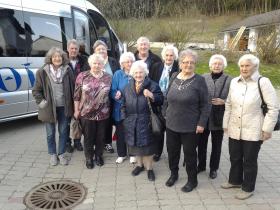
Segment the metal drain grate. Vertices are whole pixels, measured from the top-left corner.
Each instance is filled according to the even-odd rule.
[[[86,189],[82,184],[70,181],[60,180],[62,181],[54,181],[45,183],[38,185],[33,188],[25,195],[24,199],[24,203],[29,209],[44,210],[48,209],[53,210],[60,210],[71,209],[80,203],[85,199],[86,195]]]

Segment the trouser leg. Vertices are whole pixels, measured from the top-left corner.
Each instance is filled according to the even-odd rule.
[[[255,142],[251,141],[243,141],[244,160],[243,164],[244,178],[242,185],[242,190],[247,191],[245,192],[250,192],[254,191],[255,187],[256,180],[257,176],[258,166],[257,160],[258,158],[258,154],[260,150],[261,144],[263,142],[259,141]]]
[[[70,122],[70,118],[65,116],[64,111],[64,107],[58,107],[56,108],[58,125],[59,137],[59,141],[58,146],[59,144],[58,151],[58,155],[63,154],[65,153],[66,149],[66,144],[69,138]]]
[[[118,138],[117,139],[116,146],[117,144],[117,152],[119,157],[123,157],[127,156],[127,146],[125,140],[124,129],[123,122],[121,121],[116,123],[116,133]]]
[[[181,147],[181,143],[180,134],[171,130],[167,128],[166,132],[167,138],[166,142],[168,155],[169,167],[171,174],[178,174],[179,167],[178,167],[180,159]]]
[[[188,176],[188,182],[193,183],[197,183],[197,150],[196,152],[197,144],[199,139],[199,135],[193,132],[194,133],[187,133],[181,134],[181,140],[183,145],[184,157],[185,157],[186,169]]]
[[[211,131],[211,136],[212,148],[210,160],[210,170],[217,170],[219,167],[220,159],[221,155],[221,151],[223,138],[223,134],[224,134],[223,130],[214,130],[216,131]]]
[[[104,143],[105,133],[108,131],[106,130],[108,127],[108,119],[103,120],[97,121],[96,120],[97,127],[96,132],[95,147],[95,155],[101,157],[103,154]]]
[[[92,159],[94,155],[94,150],[93,145],[94,147],[94,141],[96,134],[97,127],[96,122],[96,121],[84,119],[81,119],[81,125],[84,138],[84,150],[85,158],[88,159]]]
[[[230,159],[231,165],[229,175],[229,183],[231,184],[238,185],[242,184],[243,180],[243,147],[242,145],[243,141],[241,140],[237,140],[230,138],[229,139],[229,149]]]
[[[46,127],[47,140],[48,150],[48,154],[52,155],[55,154],[56,154],[56,142],[55,138],[56,132],[56,123],[45,123]]]
[[[112,144],[112,136],[113,126],[113,122],[112,118],[108,118],[110,119],[107,119],[107,123],[106,126],[107,126],[105,130],[104,143],[107,144]]]
[[[157,135],[154,136],[155,140],[157,145],[155,155],[159,156],[160,157],[163,151],[164,143],[164,135],[165,131],[164,130],[161,134]]]
[[[199,135],[198,146],[198,164],[197,168],[202,169],[200,170],[205,170],[206,168],[207,152],[207,147],[209,135],[210,131],[207,129],[205,129],[203,133]]]

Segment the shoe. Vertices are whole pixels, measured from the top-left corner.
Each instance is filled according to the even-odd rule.
[[[215,170],[211,171],[213,170],[211,170],[210,169],[209,178],[214,179],[217,177],[217,171]]]
[[[127,158],[125,157],[119,157],[116,159],[116,163],[119,164],[123,163],[123,161]]]
[[[141,166],[136,166],[132,172],[132,175],[135,176],[139,175],[140,173],[140,172],[144,171],[144,166],[140,167]]]
[[[236,188],[241,188],[241,185],[237,185],[231,184],[227,182],[228,183],[225,183],[221,184],[221,188],[225,189]]]
[[[86,167],[89,169],[93,169],[94,167],[94,163],[92,157],[91,159],[87,159],[86,162]]]
[[[160,159],[160,155],[156,155],[156,154],[153,156],[153,160],[156,162],[158,162]]]
[[[57,155],[56,154],[52,154],[51,156],[50,154],[50,165],[52,166],[56,166],[58,164]]]
[[[66,152],[71,153],[73,153],[74,149],[71,145],[72,144],[67,144],[66,147]]]
[[[106,151],[109,153],[114,153],[114,150],[111,144],[105,144],[104,149]]]
[[[64,154],[62,154],[58,156],[59,160],[61,165],[68,165],[68,160],[66,159]]]
[[[206,170],[206,168],[199,168],[198,166],[197,170],[197,174],[200,174],[198,173],[202,172]]]
[[[100,156],[96,156],[95,161],[97,166],[103,166],[104,165],[104,161],[102,157]]]
[[[187,184],[182,187],[181,190],[181,191],[186,192],[190,192],[195,188],[197,187],[197,182],[195,183],[187,182]]]
[[[147,176],[149,181],[155,181],[155,175],[153,170],[148,170],[147,172]]]
[[[130,163],[132,164],[136,163],[136,157],[132,156],[130,158]]]
[[[169,187],[173,186],[174,184],[178,179],[178,174],[171,174],[171,175],[167,181],[166,181],[165,185]]]
[[[243,200],[247,199],[253,195],[253,192],[246,192],[242,190],[242,191],[236,194],[235,197],[236,199]]]
[[[78,150],[76,151],[83,151],[83,147],[81,143],[82,142],[78,142],[76,143],[75,141],[74,146],[74,148]]]

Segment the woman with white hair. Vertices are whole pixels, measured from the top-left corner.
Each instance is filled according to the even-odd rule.
[[[155,176],[152,165],[153,161],[153,155],[155,152],[155,140],[153,139],[150,120],[150,112],[148,104],[148,100],[150,101],[152,106],[158,106],[162,105],[163,100],[163,96],[161,91],[158,85],[147,77],[148,73],[147,64],[142,61],[137,61],[132,64],[130,72],[132,78],[129,83],[125,88],[122,95],[123,97],[122,116],[125,133],[125,139],[127,144],[129,148],[129,153],[136,156],[137,163],[136,166],[132,172],[132,176],[136,176],[146,168],[149,181],[155,181]]]
[[[81,72],[78,76],[76,80],[74,99],[75,109],[74,116],[76,119],[80,118],[81,120],[82,131],[84,136],[84,150],[86,161],[86,167],[91,170],[94,166],[93,160],[93,156],[95,156],[95,161],[97,166],[102,166],[104,163],[102,155],[103,155],[104,140],[109,117],[110,117],[110,102],[109,95],[111,84],[112,78],[109,74],[104,71],[104,59],[101,55],[97,54],[93,54],[88,58],[88,62],[90,66],[90,71]]]
[[[196,52],[191,50],[185,50],[180,53],[179,60],[179,66],[181,71],[172,75],[167,92],[167,104],[168,104],[166,112],[166,134],[167,138],[166,142],[168,155],[169,167],[171,174],[169,178],[166,182],[166,186],[171,187],[178,179],[179,163],[181,151],[181,147],[182,145],[185,159],[185,164],[188,177],[188,182],[180,189],[184,192],[190,192],[198,186],[197,173],[197,154],[196,149],[199,136],[204,130],[206,126],[208,117],[209,116],[210,106],[208,98],[208,89],[204,78],[201,76],[195,73],[195,69],[198,57]]]
[[[123,96],[122,98],[124,88],[128,83],[131,78],[130,74],[129,76],[130,70],[132,65],[135,60],[134,54],[130,52],[124,52],[120,57],[120,63],[121,69],[115,72],[115,73],[112,80],[112,85],[110,94],[113,102],[113,105],[112,116],[116,126],[116,133],[118,138],[116,144],[117,144],[117,148],[118,158],[116,159],[116,163],[121,163],[126,159],[127,155],[127,148],[124,136],[124,132],[123,121],[121,118],[121,108],[123,101]],[[136,162],[135,157],[131,156],[130,159],[130,163],[134,163]]]
[[[178,69],[179,69],[177,60],[178,58],[178,49],[172,45],[165,45],[161,53],[162,58],[164,62],[158,62],[153,64],[150,69],[149,72],[149,77],[154,81],[159,84],[159,85],[164,96],[166,96],[166,92],[168,87],[170,78],[173,73],[178,71]],[[158,144],[157,150],[153,157],[154,161],[158,161],[160,158],[163,150],[164,144],[164,130],[161,134],[156,136]],[[165,110],[166,108],[166,101],[165,99],[163,106],[161,110]],[[161,114],[165,115],[165,112]]]
[[[205,79],[208,89],[209,98],[212,105],[210,114],[208,119],[207,126],[201,136],[198,142],[198,173],[206,170],[207,148],[209,134],[211,133],[212,149],[210,159],[210,170],[209,177],[214,180],[217,176],[217,171],[219,166],[223,136],[223,132],[222,123],[224,113],[225,105],[225,101],[228,94],[231,77],[224,73],[224,70],[227,66],[227,59],[222,55],[216,54],[210,57],[209,64],[210,72],[203,75]]]
[[[224,132],[228,134],[229,138],[229,150],[231,166],[230,169],[228,182],[221,185],[221,187],[226,189],[233,188],[242,188],[234,197],[238,199],[246,199],[253,195],[255,187],[258,166],[257,161],[260,148],[263,142],[271,138],[272,132],[276,123],[278,114],[278,101],[276,92],[268,78],[260,76],[259,69],[259,59],[255,56],[251,54],[245,54],[239,59],[238,63],[240,70],[240,76],[232,79],[228,95],[225,106],[225,111],[223,121]],[[258,85],[259,84],[264,100],[267,105],[268,111],[265,116],[261,107],[262,102]]]

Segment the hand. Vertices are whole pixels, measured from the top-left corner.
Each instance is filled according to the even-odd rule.
[[[197,126],[196,130],[196,134],[201,133],[205,132],[204,131],[204,127],[200,126]]]
[[[262,140],[265,141],[271,138],[272,134],[267,132],[264,132],[263,130],[262,135]]]
[[[152,99],[154,98],[153,95],[154,94],[147,89],[144,89],[143,93],[145,97],[148,97]]]
[[[115,95],[115,99],[118,100],[121,98],[121,92],[118,90]]]
[[[74,117],[75,119],[79,119],[80,115],[80,111],[78,110],[77,109],[74,113]]]
[[[213,98],[211,102],[212,102],[213,105],[224,105],[225,103],[225,101],[223,99],[219,98]]]

